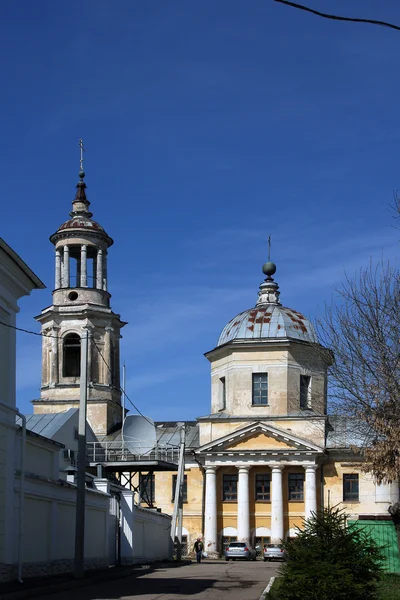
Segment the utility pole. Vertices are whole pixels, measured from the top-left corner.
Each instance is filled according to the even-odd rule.
[[[173,514],[171,526],[171,536],[174,544],[177,536],[177,561],[180,561],[182,556],[182,532],[183,510],[183,497],[184,477],[185,461],[184,463],[185,447],[185,423],[180,423],[181,427],[180,432],[180,450],[178,468],[177,479],[175,493]]]
[[[85,485],[86,463],[86,422],[87,400],[88,378],[87,368],[88,362],[88,349],[89,331],[87,328],[81,339],[80,387],[79,419],[78,426],[78,456],[77,479],[76,514],[75,541],[75,552],[74,577],[78,579],[83,578],[84,574],[85,514],[85,497],[86,489]]]
[[[124,425],[125,418],[126,414],[125,403],[126,381],[126,367],[125,362],[124,360],[123,367],[123,381],[122,388],[123,392],[122,397],[123,406],[122,413],[122,425]]]

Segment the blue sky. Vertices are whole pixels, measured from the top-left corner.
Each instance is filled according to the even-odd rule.
[[[78,137],[84,138],[86,182],[94,216],[116,241],[109,254],[109,283],[113,309],[129,322],[123,332],[122,357],[127,362],[127,392],[141,410],[155,419],[189,419],[210,412],[209,364],[202,354],[214,347],[223,326],[236,314],[254,305],[267,253],[267,236],[271,233],[282,303],[315,317],[344,276],[382,255],[397,262],[399,237],[389,208],[393,191],[400,188],[399,76],[400,33],[379,27],[327,21],[268,0],[169,1],[93,0],[61,2],[21,0],[0,5],[1,130],[0,160],[3,214],[0,234],[28,263],[48,287],[22,299],[18,325],[40,331],[33,317],[51,303],[54,261],[49,236],[68,216],[79,169]],[[39,398],[41,350],[39,337],[18,334],[18,408],[31,413],[30,399]],[[315,9],[400,23],[399,0],[306,0]]]

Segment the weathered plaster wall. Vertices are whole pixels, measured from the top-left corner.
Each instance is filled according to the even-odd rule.
[[[240,349],[227,349],[212,361],[211,368],[211,412],[216,413],[223,410],[232,416],[249,415],[253,414],[258,417],[281,416],[300,411],[300,375],[309,375],[312,380],[311,407],[315,413],[323,413],[325,405],[325,390],[326,368],[323,362],[322,354],[316,352],[313,347],[302,344],[295,344],[285,347],[269,344],[265,344],[264,348]],[[268,406],[252,406],[252,377],[253,373],[268,373]],[[222,403],[222,389],[221,378],[225,378],[226,406],[224,410]]]
[[[388,507],[393,503],[398,501],[399,495],[399,485],[395,482],[379,486],[375,482],[371,474],[362,472],[362,463],[352,462],[348,459],[347,461],[343,460],[334,462],[324,465],[324,502],[325,506],[338,506],[344,509],[346,513],[356,518],[360,515],[376,515],[383,514],[388,515]],[[359,473],[359,501],[343,502],[343,474]]]

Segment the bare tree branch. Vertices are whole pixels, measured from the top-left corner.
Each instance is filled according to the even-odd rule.
[[[284,4],[313,14],[328,19],[342,21],[371,24],[391,28],[395,30],[400,31],[400,26],[390,23],[378,20],[358,18],[347,17],[336,15],[329,14],[321,12],[306,6],[293,2],[289,0],[273,0],[276,2]]]
[[[363,450],[367,468],[374,474],[378,481],[397,480],[400,476],[400,278],[399,270],[382,262],[375,267],[371,264],[368,268],[362,269],[356,278],[347,277],[343,285],[338,289],[335,304],[326,307],[325,313],[316,321],[320,342],[332,351],[336,359],[330,367],[331,384],[330,389],[330,405],[334,412],[341,414],[368,433]]]

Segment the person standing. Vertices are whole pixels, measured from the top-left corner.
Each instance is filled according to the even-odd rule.
[[[201,563],[202,555],[204,546],[202,541],[201,540],[200,536],[196,541],[194,545],[194,550],[196,554],[196,557],[197,563]]]

